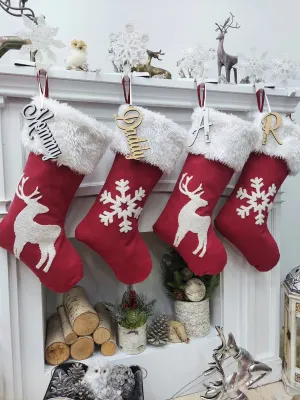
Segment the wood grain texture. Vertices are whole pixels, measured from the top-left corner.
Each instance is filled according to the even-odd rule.
[[[68,360],[70,354],[70,350],[68,345],[66,345],[60,318],[58,314],[53,314],[49,319],[47,325],[47,333],[45,349],[45,359],[49,364],[53,365],[57,365]]]
[[[65,309],[63,305],[57,308],[58,313],[61,321],[63,333],[64,334],[65,342],[67,345],[71,345],[72,344],[76,341],[78,337],[76,333],[73,330],[71,326],[67,315]]]
[[[63,299],[63,303],[71,325],[75,333],[80,336],[86,336],[92,334],[99,325],[99,319],[98,315],[94,309],[89,302],[86,295],[85,290],[81,287],[77,286],[65,293]]]
[[[112,328],[112,322],[109,313],[105,307],[103,303],[100,302],[96,304],[94,308],[98,315],[100,321],[98,326],[96,330],[94,331],[93,336],[95,343],[101,345],[109,340],[110,340]]]

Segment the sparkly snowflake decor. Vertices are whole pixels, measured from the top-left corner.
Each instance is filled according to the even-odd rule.
[[[236,197],[242,200],[247,198],[247,206],[243,205],[236,210],[238,215],[243,219],[249,216],[251,211],[258,214],[255,216],[256,224],[259,225],[263,225],[265,218],[265,211],[270,212],[272,205],[271,197],[274,197],[276,193],[276,187],[274,183],[268,188],[268,192],[266,194],[265,190],[261,190],[264,185],[263,178],[257,178],[251,179],[250,178],[251,186],[256,191],[251,191],[251,194],[248,194],[247,189],[240,188],[238,189]]]
[[[30,30],[28,31],[22,31],[17,33],[17,35],[26,40],[26,39],[31,41],[31,44],[25,45],[21,47],[21,53],[25,53],[36,52],[35,59],[40,63],[44,60],[45,54],[50,61],[56,62],[56,57],[54,52],[49,48],[52,46],[60,49],[65,47],[64,43],[54,38],[57,34],[59,28],[53,28],[46,25],[44,16],[37,17],[37,23],[34,23],[31,19],[24,15],[22,16],[24,25]]]
[[[267,51],[257,55],[256,49],[252,48],[249,55],[240,54],[238,64],[240,66],[245,68],[246,72],[249,76],[250,83],[254,84],[258,81],[265,81],[265,72],[271,67],[269,62],[265,60],[268,53]]]
[[[187,48],[183,50],[183,56],[177,63],[179,70],[179,75],[183,78],[192,78],[198,80],[203,80],[207,77],[207,73],[210,68],[210,61],[215,58],[215,50],[213,49],[205,50],[202,46],[198,45],[194,48]]]
[[[141,186],[137,191],[136,189],[134,197],[127,193],[130,189],[128,180],[121,179],[121,180],[115,182],[117,191],[120,192],[120,195],[116,195],[115,200],[112,196],[111,193],[106,190],[102,193],[100,200],[103,204],[111,204],[109,208],[113,211],[105,211],[99,215],[100,221],[106,226],[114,222],[114,216],[117,216],[117,218],[123,220],[119,225],[119,231],[126,233],[132,230],[132,223],[128,218],[133,218],[138,219],[139,216],[142,210],[142,207],[137,207],[136,202],[142,200],[145,196],[145,191]]]
[[[112,62],[117,72],[122,72],[127,73],[131,72],[131,68],[139,64],[145,64],[147,61],[147,45],[149,38],[147,34],[142,34],[134,30],[133,26],[129,24],[125,28],[125,32],[113,33],[110,34],[110,41],[109,58]]]
[[[283,84],[287,84],[289,79],[290,80],[294,80],[299,79],[300,75],[300,61],[290,59],[286,56],[272,60],[273,68],[272,72],[272,76],[271,78]]]

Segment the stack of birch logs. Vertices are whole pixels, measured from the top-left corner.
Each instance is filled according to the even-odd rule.
[[[46,362],[52,365],[57,365],[68,360],[71,357],[76,360],[83,360],[89,357],[94,353],[95,345],[100,345],[100,352],[105,356],[110,356],[116,353],[116,330],[114,325],[108,312],[102,303],[97,303],[94,308],[88,301],[85,291],[82,287],[76,286],[68,292],[64,294],[63,300],[63,304],[57,308],[57,313],[51,316],[47,323],[47,329],[45,351],[45,358]]]

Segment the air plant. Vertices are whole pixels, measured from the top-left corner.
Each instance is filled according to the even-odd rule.
[[[148,318],[152,315],[154,307],[156,300],[148,302],[145,296],[138,294],[132,287],[132,285],[129,285],[123,296],[120,304],[113,304],[108,302],[104,303],[105,306],[108,310],[114,322],[118,323],[123,327],[129,329],[136,329],[142,326],[146,323]]]

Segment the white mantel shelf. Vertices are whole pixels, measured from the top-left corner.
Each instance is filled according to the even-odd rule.
[[[124,102],[123,91],[121,84],[121,75],[114,73],[101,73],[74,71],[53,68],[49,70],[50,86],[50,96],[59,100],[67,100],[73,102],[103,103],[110,104],[120,104]],[[138,77],[133,77],[133,98],[136,105],[157,107],[190,108],[197,106],[197,100],[196,87],[194,81],[175,79],[169,80]],[[246,111],[257,110],[255,89],[252,85],[240,84],[236,85],[230,84],[219,84],[207,83],[207,106],[226,111]],[[10,97],[29,98],[37,93],[36,76],[36,70],[32,67],[19,67],[12,65],[0,65],[0,95]],[[273,110],[281,112],[289,112],[295,108],[300,99],[300,91],[295,90],[290,96],[286,88],[265,89]]]

